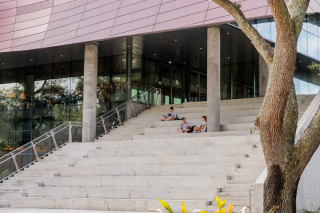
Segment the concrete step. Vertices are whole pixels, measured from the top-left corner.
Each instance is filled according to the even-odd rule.
[[[209,165],[150,165],[120,166],[103,166],[81,167],[59,168],[59,172],[60,176],[68,177],[73,176],[107,176],[111,175],[118,176],[122,176],[126,175],[131,176],[198,176],[200,175],[211,176],[223,174],[227,174],[231,175],[235,169],[235,165],[226,164],[224,165],[211,164]]]
[[[240,146],[214,146],[200,147],[196,146],[184,147],[163,147],[129,148],[122,148],[108,149],[92,150],[88,150],[88,158],[99,157],[113,157],[144,156],[165,156],[170,155],[168,156],[179,155],[201,155],[224,154],[245,154],[250,153],[252,149],[252,145],[244,145]]]
[[[191,186],[195,188],[221,188],[225,185],[226,181],[225,175],[216,175],[212,176],[84,176],[62,177],[44,177],[44,185],[47,187],[62,187],[66,186],[71,187],[79,186],[102,187],[151,187],[188,188]]]
[[[162,207],[158,200],[154,199],[111,199],[89,198],[67,198],[51,197],[47,198],[31,197],[24,198],[13,198],[10,202],[10,206],[14,208],[34,208],[57,209],[80,209],[85,210],[124,211],[138,211],[142,212],[146,210],[151,208],[162,209]],[[206,202],[203,200],[185,200],[185,205],[188,211],[192,211],[195,209],[206,209]],[[166,200],[166,201],[174,212],[181,213],[181,200]]]
[[[28,188],[27,191],[28,197],[49,197],[72,198],[93,198],[116,199],[154,199],[158,197],[162,197],[168,200],[178,199],[195,200],[208,200],[213,198],[217,190],[216,188],[179,188],[175,187],[171,188],[161,187],[158,188],[154,187],[103,187],[100,186],[96,187],[88,187],[78,186],[68,187],[44,187]],[[233,198],[241,201],[241,198],[235,197]]]

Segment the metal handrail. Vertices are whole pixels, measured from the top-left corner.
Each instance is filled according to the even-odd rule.
[[[140,112],[135,112],[132,104],[135,102],[139,102],[140,100],[145,101],[147,108],[149,108],[149,104],[146,97],[154,92],[156,93],[156,105],[158,105],[158,93],[161,94],[161,90],[157,88],[151,88],[141,92],[130,99],[130,100],[123,103],[113,109],[102,115],[97,118],[96,122],[87,123],[83,122],[76,122],[68,121],[60,125],[46,133],[29,142],[5,155],[0,158],[0,168],[6,161],[12,160],[16,168],[15,172],[13,172],[2,179],[0,181],[1,182],[7,178],[19,172],[40,159],[58,149],[68,143],[72,143],[72,127],[83,127],[86,125],[88,126],[88,130],[90,129],[90,125],[95,124],[99,124],[97,123],[103,122],[105,132],[95,138],[97,138],[109,132],[105,127],[104,120],[116,114],[118,115],[119,123],[113,127],[116,127],[120,125],[125,121],[121,121],[119,112],[124,109],[130,104],[133,110],[135,115]],[[36,157],[36,159],[24,166],[20,168],[19,167],[16,160],[16,156],[20,155],[29,150],[31,151],[26,154],[34,154]],[[54,147],[51,151],[49,145],[48,148],[49,150],[47,152],[43,152],[40,157],[35,147],[39,144],[52,138],[53,143]],[[57,144],[55,135],[68,129],[68,140],[59,145]],[[89,130],[88,132],[88,139],[89,137]]]

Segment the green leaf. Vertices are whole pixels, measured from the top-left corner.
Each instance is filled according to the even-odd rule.
[[[173,213],[173,212],[169,205],[164,201],[158,198],[158,199],[161,204],[169,213]]]
[[[182,213],[187,213],[187,211],[185,207],[184,200],[182,200],[182,204],[181,209],[182,209]]]
[[[227,198],[222,202],[221,206],[222,204],[221,208],[224,207],[226,202]]]
[[[218,196],[215,196],[218,208],[219,210],[221,207],[222,201],[221,200]]]

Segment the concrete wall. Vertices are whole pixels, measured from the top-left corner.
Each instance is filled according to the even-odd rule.
[[[301,177],[298,188],[297,197],[297,210],[305,209],[310,210],[317,210],[320,206],[320,150],[319,148],[314,154],[311,160],[305,169]],[[296,136],[296,140],[300,138],[304,131],[306,129],[316,112],[316,111],[320,104],[320,91],[313,100],[304,114],[299,121]]]

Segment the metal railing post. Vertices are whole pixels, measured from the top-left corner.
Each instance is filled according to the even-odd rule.
[[[14,153],[11,153],[15,167],[17,172],[21,171],[20,170],[18,164],[17,164],[15,155],[12,154]]]
[[[123,123],[121,121],[121,119],[118,109],[116,107],[116,112],[118,117],[119,123],[119,124]]]
[[[148,109],[149,107],[149,105],[146,98],[146,95],[144,93],[144,99],[146,103],[147,107]]]
[[[87,142],[90,142],[90,124],[88,124],[87,133]]]
[[[136,116],[136,112],[135,112],[133,104],[131,100],[130,101],[131,107],[133,111],[133,116]]]
[[[36,148],[32,140],[31,143],[31,144],[36,157],[36,160],[39,160],[40,159],[36,150]]]
[[[54,136],[54,134],[51,130],[51,135],[55,146],[56,150],[59,150],[59,148],[57,144],[56,140]]]
[[[104,121],[103,117],[101,117],[102,125],[103,123],[104,132],[107,133],[107,131]]]
[[[69,143],[72,143],[72,124],[73,123],[69,122]]]

